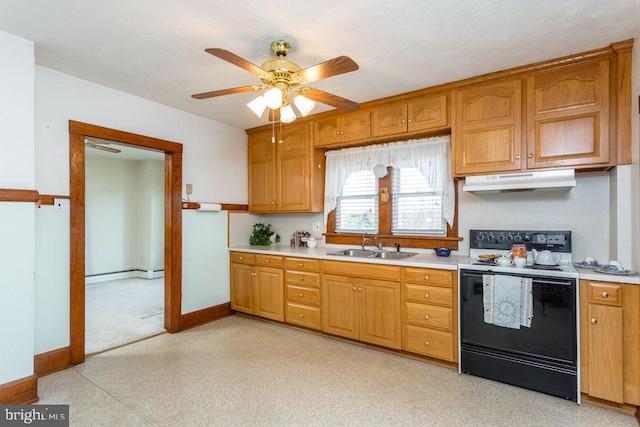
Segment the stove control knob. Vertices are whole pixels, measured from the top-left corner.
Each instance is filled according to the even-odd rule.
[[[487,238],[488,243],[489,242],[491,242],[495,241],[495,236],[492,234],[490,234]]]
[[[515,235],[514,237],[514,241],[517,242],[521,242],[523,239],[521,235]]]
[[[498,237],[498,241],[501,242],[503,242],[505,239],[507,237],[502,234],[501,233]]]
[[[514,238],[513,235],[510,234],[506,236],[507,241],[513,241]]]
[[[482,234],[478,234],[476,238],[477,241],[481,241],[484,240],[484,235]]]

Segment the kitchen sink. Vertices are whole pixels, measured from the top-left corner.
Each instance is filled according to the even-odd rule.
[[[332,255],[349,257],[364,258],[394,259],[402,259],[417,255],[417,253],[409,252],[376,251],[363,249],[347,249],[329,253],[326,255]]]

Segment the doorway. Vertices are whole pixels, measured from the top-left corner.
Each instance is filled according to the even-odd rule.
[[[182,232],[181,180],[182,174],[182,144],[79,122],[69,121],[70,178],[70,356],[72,364],[82,363],[85,358],[85,141],[87,137],[107,140],[122,145],[164,153],[165,159],[164,177],[165,181],[164,192],[164,267],[165,271],[164,288],[164,327],[169,333],[180,332],[181,298]]]

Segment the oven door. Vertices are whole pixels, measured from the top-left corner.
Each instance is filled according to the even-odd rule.
[[[484,323],[483,274],[495,274],[474,270],[460,270],[460,371],[576,400],[577,396],[577,288],[575,279],[528,275],[517,275],[517,277],[532,277],[533,305],[533,317],[530,327],[515,329]]]

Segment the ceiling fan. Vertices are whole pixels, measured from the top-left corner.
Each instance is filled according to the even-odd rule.
[[[267,107],[269,108],[270,121],[292,122],[297,117],[290,103],[291,99],[301,116],[307,116],[312,110],[316,101],[350,112],[359,108],[360,104],[324,91],[301,85],[305,85],[322,79],[357,70],[359,66],[350,58],[346,56],[340,56],[303,69],[299,65],[284,59],[291,47],[290,43],[284,40],[276,40],[270,45],[278,59],[266,61],[260,67],[226,50],[219,48],[213,48],[205,49],[206,52],[254,74],[260,78],[264,85],[251,85],[213,91],[191,95],[196,99],[203,99],[231,94],[268,89],[265,93],[259,96],[247,104],[260,118]]]

